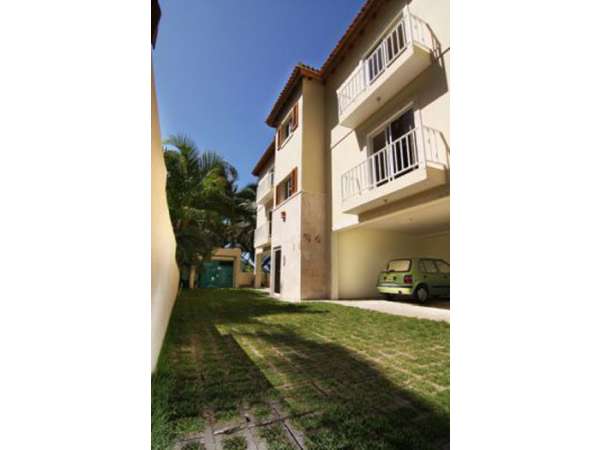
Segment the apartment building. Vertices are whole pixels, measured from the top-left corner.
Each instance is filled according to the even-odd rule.
[[[449,102],[448,79],[449,55],[449,0],[367,0],[320,70],[300,64],[296,66],[267,118],[267,124],[276,129],[274,141],[262,155],[253,173],[259,178],[256,255],[272,257],[269,285],[272,294],[288,300],[319,298],[363,298],[376,296],[375,279],[390,258],[417,255],[440,257],[449,260]],[[262,227],[268,227],[269,238],[265,240]]]

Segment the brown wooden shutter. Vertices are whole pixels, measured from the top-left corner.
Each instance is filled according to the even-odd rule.
[[[275,203],[276,207],[280,203],[281,199],[280,190],[281,192],[280,186],[281,188],[281,183],[280,183],[276,186],[275,191]]]
[[[282,140],[282,128],[280,125],[277,129],[277,148],[278,150],[281,148]]]
[[[294,130],[297,128],[298,122],[298,103],[296,103],[293,108],[292,111],[291,119],[292,125],[292,130]]]
[[[291,179],[291,194],[293,195],[297,190],[297,168],[294,168],[290,175]]]

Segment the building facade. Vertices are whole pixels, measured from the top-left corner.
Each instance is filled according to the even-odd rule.
[[[449,260],[449,99],[448,82],[449,52],[449,1],[412,0],[368,0],[320,69],[297,65],[266,120],[276,131],[274,141],[263,154],[253,173],[260,178],[257,196],[257,285],[268,285],[272,294],[288,300],[327,298],[361,298],[378,296],[375,287],[377,275],[391,258],[418,255],[440,257]],[[260,260],[270,255],[270,281],[261,283]],[[268,244],[261,237],[261,226],[270,229]]]

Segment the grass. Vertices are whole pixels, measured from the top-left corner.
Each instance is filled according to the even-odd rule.
[[[314,302],[293,304],[275,301],[254,290],[199,289],[183,292],[176,302],[156,373],[152,381],[152,448],[157,449],[169,448],[179,439],[194,439],[208,427],[213,431],[225,427],[239,427],[222,443],[225,449],[245,449],[245,439],[239,430],[250,421],[257,426],[251,429],[256,441],[262,440],[271,449],[294,449],[289,430],[301,439],[306,449],[440,449],[449,444],[449,325],[445,323],[407,318],[330,304]]]

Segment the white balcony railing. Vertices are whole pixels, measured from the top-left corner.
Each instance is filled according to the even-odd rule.
[[[271,237],[271,233],[272,229],[271,222],[269,221],[257,228],[254,233],[254,247],[258,247],[267,243],[268,243]]]
[[[259,182],[257,188],[257,202],[263,198],[273,189],[274,175],[273,170],[270,170]]]
[[[437,164],[441,167],[448,167],[448,162],[446,148],[440,131],[424,126],[410,131],[371,155],[366,160],[344,173],[341,178],[342,200],[347,200],[368,190],[374,189],[400,177],[428,163]]]
[[[405,9],[398,22],[366,59],[362,61],[338,90],[338,106],[340,116],[353,103],[360,94],[379,78],[408,46],[417,43],[428,49],[433,49],[437,47],[435,39],[426,23],[421,19],[410,13]]]

